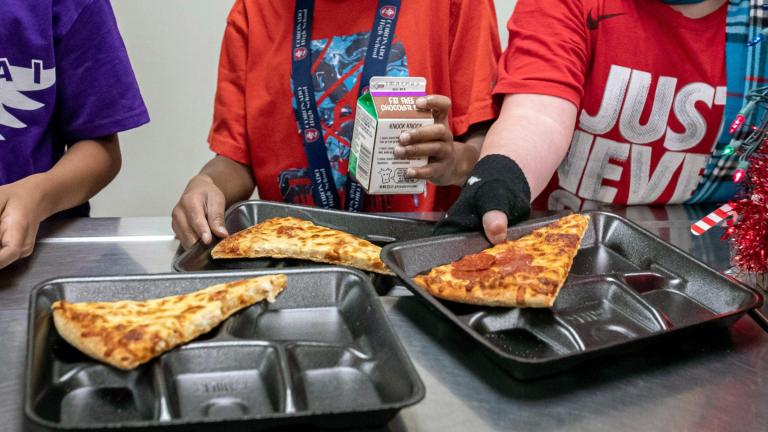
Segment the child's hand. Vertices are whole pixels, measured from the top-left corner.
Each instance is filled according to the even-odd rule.
[[[400,145],[395,148],[394,153],[395,157],[400,159],[424,157],[428,157],[428,164],[422,167],[407,169],[406,177],[424,179],[439,185],[455,184],[461,180],[456,177],[458,163],[463,156],[463,143],[456,143],[448,124],[448,116],[451,106],[451,101],[448,97],[440,95],[430,95],[416,99],[416,104],[419,109],[431,110],[435,121],[434,125],[421,127],[415,130],[404,132],[400,137]]]
[[[41,175],[34,175],[0,187],[0,268],[3,268],[20,259],[30,256],[33,251],[40,222],[45,218],[45,211],[43,207]]]
[[[183,248],[187,249],[192,246],[200,239],[206,244],[210,244],[213,238],[212,234],[218,237],[226,237],[228,233],[224,225],[225,197],[223,193],[214,183],[210,177],[201,174],[192,178],[172,213],[172,228],[181,242]]]

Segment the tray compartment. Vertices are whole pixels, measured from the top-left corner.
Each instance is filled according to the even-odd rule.
[[[341,347],[298,344],[288,348],[287,353],[296,406],[298,410],[325,411],[334,410],[338,405],[357,410],[367,410],[382,404],[389,404],[401,399],[414,391],[408,381],[394,374],[390,375],[386,360],[375,360],[351,350]]]
[[[384,216],[336,211],[317,208],[254,200],[242,202],[231,207],[225,214],[225,225],[231,234],[268,219],[288,216],[301,218],[319,225],[347,232],[370,241],[380,246],[394,242],[422,238],[431,236],[433,224],[428,222]],[[180,272],[292,268],[311,266],[325,266],[325,264],[302,260],[261,258],[252,259],[214,260],[209,255],[216,243],[209,246],[199,243],[188,250],[180,253],[175,259],[173,265],[174,270]],[[401,283],[397,278],[373,273],[368,273],[378,294],[385,294]]]
[[[556,357],[562,354],[583,350],[583,342],[572,328],[547,311],[530,309],[504,308],[495,308],[474,313],[468,320],[469,326],[475,330],[500,350],[522,358]]]
[[[333,307],[320,307],[311,309],[276,309],[249,311],[243,314],[235,320],[229,330],[232,336],[244,339],[264,339],[268,338],[274,341],[282,341],[303,340],[320,342],[352,344],[355,340],[349,327],[338,309]]]
[[[717,318],[716,314],[696,301],[676,290],[664,289],[660,290],[652,291],[643,294],[643,298],[657,310],[674,326],[686,326],[708,321]]]
[[[259,303],[236,314],[208,335],[166,353],[131,372],[124,372],[92,360],[62,340],[53,326],[49,305],[60,298],[72,301],[100,301],[122,299],[145,299],[190,292],[215,284],[269,274],[274,271],[224,272],[60,279],[39,285],[31,294],[25,404],[25,415],[44,430],[98,430],[114,427],[130,430],[172,429],[177,430],[256,430],[279,427],[325,428],[375,426],[388,422],[400,409],[418,402],[424,395],[424,387],[389,324],[369,280],[362,272],[331,267],[284,270],[289,284],[274,304]],[[317,389],[345,387],[344,397],[328,397]],[[366,404],[339,403],[345,396]]]
[[[41,310],[31,313],[30,319],[41,326],[29,327],[36,337],[30,343],[30,348],[38,354],[34,367],[38,372],[28,385],[35,389],[36,397],[32,403],[42,419],[64,425],[105,423],[119,423],[127,419],[151,420],[158,416],[153,402],[154,390],[151,384],[151,374],[146,371],[123,371],[99,364],[67,343],[53,328],[50,306],[63,293],[59,286],[40,297]]]
[[[580,334],[588,333],[599,343],[612,343],[611,338],[606,336],[613,334],[620,338],[625,337],[632,338],[665,329],[666,323],[654,308],[619,280],[609,276],[589,279],[567,284],[558,297],[553,308],[554,314],[571,325]]]
[[[527,379],[554,373],[604,353],[634,349],[685,328],[711,323],[729,324],[762,303],[762,296],[722,275],[628,220],[609,212],[588,212],[591,220],[569,276],[552,310],[502,309],[459,304],[437,299],[412,282],[412,277],[469,254],[476,253],[490,246],[481,234],[463,234],[404,242],[386,246],[381,257],[406,284],[407,288],[423,300],[433,310],[452,322],[476,341],[490,357],[518,378]],[[521,223],[508,230],[508,239],[518,238],[557,219],[557,216]]]
[[[685,282],[681,279],[665,271],[663,273],[656,270],[661,270],[659,266],[653,265],[651,271],[644,271],[628,273],[622,275],[623,282],[637,293],[641,295],[654,291],[667,289],[675,290],[679,290],[684,287]]]
[[[574,259],[573,265],[571,269],[571,274],[578,275],[610,274],[614,273],[618,274],[636,272],[640,271],[641,268],[635,263],[627,259],[612,249],[601,244],[596,244],[582,248]]]
[[[217,345],[206,347],[177,350],[163,357],[161,361],[161,367],[166,381],[165,386],[168,390],[168,399],[170,414],[173,418],[193,419],[208,418],[230,418],[244,416],[261,416],[285,411],[285,385],[282,381],[277,351],[274,347],[261,345]]]
[[[68,373],[58,378],[56,382],[44,387],[36,402],[35,408],[42,418],[65,425],[84,425],[106,423],[118,424],[127,420],[154,420],[158,415],[154,400],[155,395],[152,383],[151,371],[144,370],[125,372],[103,365],[90,363],[70,368]]]
[[[276,302],[267,307],[247,309],[232,321],[226,328],[227,334],[235,338],[254,340],[268,340],[280,342],[310,342],[346,346],[356,350],[366,356],[374,355],[370,336],[378,332],[377,324],[368,319],[367,314],[371,311],[370,300],[359,287],[360,280],[344,273],[336,275],[328,274],[311,282],[315,289],[286,289],[278,298]]]

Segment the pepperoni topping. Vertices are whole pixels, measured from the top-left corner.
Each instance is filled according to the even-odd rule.
[[[468,255],[453,263],[452,269],[464,272],[470,271],[474,272],[486,270],[492,266],[496,260],[495,256],[485,253],[478,253],[480,254]]]
[[[507,265],[511,263],[519,263],[530,264],[532,261],[532,257],[525,253],[519,251],[515,249],[510,249],[498,255],[495,260],[497,265]]]
[[[499,273],[503,276],[509,276],[517,274],[522,273],[534,274],[540,272],[542,268],[538,266],[532,266],[528,264],[520,262],[512,262],[503,266],[499,267]]]
[[[496,260],[499,272],[502,276],[507,276],[519,273],[535,273],[541,270],[540,267],[531,265],[532,260],[532,256],[516,250],[515,249],[511,249],[499,255]]]
[[[461,279],[469,281],[474,281],[483,279],[491,276],[491,272],[487,270],[473,271],[465,271],[453,268],[451,271],[451,276],[457,279]]]
[[[546,294],[553,293],[557,286],[557,281],[547,278],[542,277],[538,278],[539,286],[534,285],[534,290],[539,293]]]

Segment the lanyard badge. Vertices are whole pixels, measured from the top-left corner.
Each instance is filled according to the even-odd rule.
[[[293,91],[297,106],[295,113],[300,129],[308,162],[314,203],[324,208],[337,209],[342,208],[328,156],[320,117],[315,96],[312,73],[311,40],[314,5],[314,0],[296,0],[292,52],[292,75]],[[402,0],[380,0],[370,34],[364,65],[360,77],[359,96],[367,90],[371,77],[386,75],[387,65]],[[355,212],[362,211],[365,195],[361,186],[347,175],[345,209]]]

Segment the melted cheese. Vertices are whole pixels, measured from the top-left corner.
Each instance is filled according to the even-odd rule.
[[[368,241],[344,232],[316,225],[308,221],[291,217],[271,219],[239,232],[221,241],[212,251],[213,258],[256,258],[263,257],[304,259],[320,262],[346,265],[368,271],[386,274],[391,274],[379,257],[381,248]]]
[[[143,301],[130,301],[75,303],[57,301],[52,306],[55,326],[65,340],[90,356],[123,369],[131,369],[180,344],[185,343],[209,331],[237,311],[265,299],[272,302],[277,294],[284,289],[287,279],[285,275],[273,275],[216,285],[193,293]]]
[[[479,273],[474,277],[466,277],[467,272],[456,272],[454,263],[432,269],[428,275],[414,277],[414,281],[433,295],[448,300],[481,305],[530,307],[551,307],[567,277],[583,236],[587,228],[589,217],[575,214],[565,217],[526,236],[487,249],[482,252],[498,258],[511,251],[517,256],[526,257],[531,260],[523,265],[512,266],[514,271],[504,271],[504,266],[492,263],[490,268]]]

